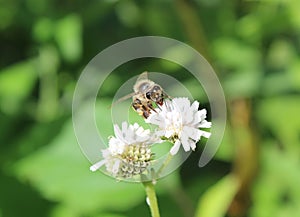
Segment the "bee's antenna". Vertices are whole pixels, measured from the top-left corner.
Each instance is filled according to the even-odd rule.
[[[123,101],[124,101],[129,98],[134,96],[135,94],[136,93],[132,93],[127,95],[126,95],[118,99],[112,103],[109,107],[110,109],[117,104]]]

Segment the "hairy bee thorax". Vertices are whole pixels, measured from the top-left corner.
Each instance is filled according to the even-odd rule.
[[[161,86],[150,80],[144,78],[142,79],[137,81],[133,88],[135,93],[137,94],[132,97],[133,100],[132,105],[133,108],[137,113],[145,118],[148,118],[152,111],[156,112],[155,107],[157,107],[163,105],[163,101],[166,96]],[[146,76],[146,73],[142,73],[141,76]]]

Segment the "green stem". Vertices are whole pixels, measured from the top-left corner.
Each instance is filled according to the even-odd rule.
[[[157,173],[157,177],[160,177],[161,174],[166,167],[167,167],[171,160],[173,156],[169,153],[166,159],[162,165],[159,169]]]
[[[143,182],[147,196],[148,199],[147,202],[150,208],[151,214],[152,217],[160,217],[158,205],[155,191],[154,184],[151,182]]]

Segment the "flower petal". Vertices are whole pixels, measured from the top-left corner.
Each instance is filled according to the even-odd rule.
[[[95,171],[97,170],[105,164],[106,160],[102,160],[94,164],[90,167],[90,170],[94,172]]]
[[[196,144],[200,139],[202,135],[207,138],[210,136],[210,133],[199,129],[200,128],[211,128],[211,122],[205,121],[207,113],[206,109],[199,110],[199,102],[195,100],[192,104],[189,99],[185,97],[180,97],[178,98],[174,98],[171,100],[166,100],[165,102],[155,114],[153,112],[145,122],[153,124],[158,126],[159,133],[164,132],[164,136],[170,140],[178,137],[174,145],[171,150],[173,154],[178,152],[178,151],[181,144],[185,151],[195,150]],[[180,145],[177,141],[180,140]]]
[[[191,141],[190,139],[190,146],[193,151],[195,151],[196,147],[196,141]]]
[[[202,131],[202,136],[206,138],[208,138],[212,135],[211,134],[210,132]]]
[[[117,175],[118,172],[120,167],[121,161],[122,160],[116,159],[112,166],[112,170],[111,171],[113,175]]]
[[[114,126],[114,132],[117,139],[124,141],[121,129],[119,127],[116,123]]]
[[[184,126],[183,130],[188,136],[190,138],[196,141],[196,142],[199,141],[200,138],[202,134],[201,130],[199,130],[199,129],[187,126]]]
[[[177,154],[178,150],[179,152],[180,144],[181,144],[180,140],[176,140],[174,144],[170,150],[171,155],[173,155]]]
[[[198,111],[199,106],[199,102],[198,101],[194,101],[190,108],[190,109],[194,111]]]
[[[186,152],[190,151],[190,147],[188,135],[184,132],[182,132],[181,137],[180,139],[183,147],[185,151]]]

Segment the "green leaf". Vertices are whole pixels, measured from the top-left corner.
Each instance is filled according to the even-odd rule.
[[[74,14],[71,14],[58,21],[56,27],[54,36],[62,54],[63,58],[68,61],[71,62],[77,61],[81,56],[82,54],[82,26],[81,22],[80,17]]]
[[[298,29],[300,24],[300,14],[298,13],[298,9],[300,6],[300,5],[299,1],[295,0],[293,0],[285,2],[286,5],[288,10],[287,10],[290,18],[290,22],[293,24],[294,28]]]
[[[280,73],[269,74],[268,76],[264,78],[262,85],[261,84],[262,88],[261,93],[265,96],[272,96],[284,93],[287,93],[293,89],[293,83],[296,83],[290,78],[293,76],[289,76],[289,74],[284,71],[280,71]]]
[[[260,81],[262,76],[259,70],[249,70],[244,71],[238,71],[240,72],[230,74],[226,79],[224,83],[224,88],[227,95],[231,98],[248,97],[252,97],[258,93],[260,85]]]
[[[299,91],[300,89],[300,72],[299,74],[300,68],[300,60],[298,59],[292,63],[289,67],[287,73],[290,79],[289,80],[290,84],[291,83],[295,90]]]
[[[294,96],[290,96],[274,97],[275,98],[265,99],[258,104],[256,114],[259,121],[265,126],[272,131],[272,132],[280,141],[286,149],[288,151],[296,155],[300,150],[299,142],[300,120],[298,117],[299,116],[300,100],[298,96]]]
[[[107,213],[101,213],[101,215],[93,216],[96,217],[127,217],[124,215],[117,214]]]
[[[45,216],[45,213],[49,212],[54,204],[48,201],[41,197],[42,196],[27,184],[29,183],[20,183],[16,178],[1,172],[6,170],[8,168],[4,166],[0,173],[0,190],[1,194],[0,201],[0,216]]]
[[[222,179],[216,184],[209,189],[208,190],[202,197],[199,201],[198,204],[196,213],[195,217],[220,217],[225,216],[227,210],[232,201],[233,198],[237,192],[237,191],[239,187],[239,183],[237,179],[232,175],[228,175]]]
[[[10,114],[15,112],[20,109],[23,101],[28,97],[31,92],[37,78],[37,72],[33,60],[29,60],[17,63],[0,71],[0,106],[3,111]]]
[[[281,69],[285,68],[291,64],[297,57],[296,50],[294,46],[287,40],[280,39],[275,41],[270,45],[269,53],[267,57],[267,64],[271,67],[275,69]]]
[[[120,1],[116,6],[116,13],[121,22],[126,26],[130,27],[134,27],[138,25],[141,20],[141,11],[139,11],[139,8],[131,1]]]
[[[300,166],[299,162],[298,155],[294,156],[290,153],[283,151],[276,143],[276,141],[271,140],[267,140],[261,145],[260,154],[260,173],[257,178],[252,191],[253,205],[250,210],[250,216],[257,217],[273,217],[294,216],[294,214],[300,212],[299,202],[300,200],[300,191],[298,185],[300,181],[299,166]]]
[[[58,98],[57,77],[57,73],[60,63],[59,55],[55,46],[49,45],[45,45],[40,47],[39,52],[39,57],[37,60],[37,64],[40,78],[39,95],[39,99],[38,106],[36,114],[37,118],[42,121],[47,121],[52,120],[56,117],[58,110]]]
[[[181,69],[182,66],[176,63],[170,61],[166,61],[165,59],[180,60],[181,64],[186,65],[191,62],[191,61],[193,58],[192,54],[183,46],[181,45],[175,45],[177,46],[173,46],[173,47],[166,50],[162,56],[161,65],[165,68],[172,71],[172,70],[176,71],[175,70]]]
[[[224,161],[229,162],[233,159],[235,153],[235,149],[234,142],[232,136],[232,130],[230,125],[227,125],[225,129],[224,135],[221,143],[214,158],[217,159]]]
[[[235,26],[238,35],[242,37],[247,41],[254,42],[259,42],[257,41],[261,40],[261,28],[262,23],[258,21],[261,18],[256,15],[258,14],[250,13],[246,15],[241,17],[242,18],[238,19],[235,25],[236,27]]]
[[[43,18],[45,17],[38,19],[34,25],[32,34],[34,39],[39,42],[43,43],[48,41],[52,38],[53,34],[54,25],[52,20],[48,18]]]
[[[231,68],[240,70],[244,70],[248,71],[257,68],[257,64],[259,63],[261,55],[260,54],[254,47],[246,44],[246,43],[235,40],[231,38],[220,38],[214,42],[213,48],[218,61],[224,66],[228,68]]]

